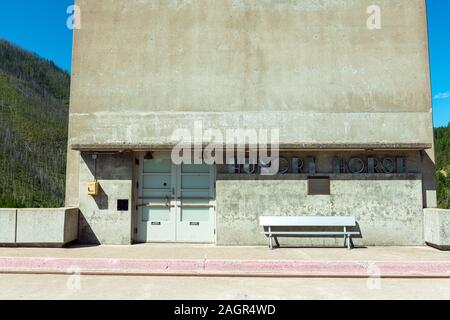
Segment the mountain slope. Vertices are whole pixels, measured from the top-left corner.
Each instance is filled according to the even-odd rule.
[[[70,75],[57,67],[52,63],[0,39],[0,207],[49,207],[63,205],[65,172]]]

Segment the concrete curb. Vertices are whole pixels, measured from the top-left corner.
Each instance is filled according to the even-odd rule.
[[[419,262],[384,262],[354,261],[342,262],[330,261],[244,260],[153,260],[144,259],[74,258],[14,257],[0,257],[0,273],[62,274],[121,275],[176,276],[259,276],[282,277],[351,277],[368,278],[372,277],[391,278],[450,278],[450,262],[435,261]]]

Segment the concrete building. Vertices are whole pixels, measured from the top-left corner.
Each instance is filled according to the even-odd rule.
[[[351,215],[356,217],[361,235],[355,242],[362,245],[424,245],[424,208],[436,207],[431,100],[425,0],[378,0],[374,8],[371,0],[76,0],[81,12],[81,29],[75,30],[71,92],[66,206],[80,208],[79,241],[92,243],[127,244],[138,242],[195,242],[222,245],[253,245],[267,243],[257,222],[260,215]],[[278,175],[261,175],[258,168],[247,165],[174,164],[169,154],[180,141],[173,137],[177,128],[193,133],[200,122],[204,130],[211,128],[224,132],[231,129],[278,130],[280,163]],[[342,238],[294,238],[282,243],[324,246],[342,244]]]

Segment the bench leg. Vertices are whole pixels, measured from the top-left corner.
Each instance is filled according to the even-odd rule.
[[[277,237],[274,237],[275,243],[277,247],[280,247],[280,245]]]
[[[344,225],[343,229],[344,233],[344,248],[346,245],[348,249],[348,234],[346,233],[347,231],[347,229]]]
[[[346,236],[347,240],[347,246],[348,250],[351,250],[353,247],[353,243],[351,237],[351,235],[348,235]]]
[[[269,249],[271,249],[272,251],[273,247],[273,243],[272,239],[273,241],[272,237],[271,228],[270,225],[268,229],[269,231],[269,237],[268,235],[269,241]]]

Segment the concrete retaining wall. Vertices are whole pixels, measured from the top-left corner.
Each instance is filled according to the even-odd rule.
[[[431,246],[435,247],[442,250],[450,250],[450,210],[436,209],[424,209],[424,235],[426,243]]]
[[[26,245],[61,246],[78,239],[78,208],[63,208],[49,209],[0,209],[0,244],[9,245]]]
[[[221,174],[217,180],[217,232],[219,245],[253,245],[266,244],[267,240],[261,233],[258,221],[260,215],[348,215],[356,217],[362,235],[361,239],[355,239],[355,244],[375,246],[382,245],[423,245],[423,217],[421,176],[417,174],[378,175],[331,175],[331,196],[307,196],[307,177],[303,175],[287,175],[274,177],[225,175]],[[280,240],[282,244],[325,246],[343,245],[343,238],[289,238]]]
[[[5,244],[15,243],[15,239],[16,221],[17,210],[15,209],[0,209],[0,243]]]

